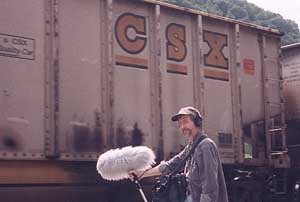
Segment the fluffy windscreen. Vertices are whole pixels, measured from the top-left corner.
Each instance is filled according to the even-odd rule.
[[[129,146],[118,149],[112,149],[106,152],[99,156],[97,164],[97,172],[101,175],[103,179],[114,181],[129,178],[128,172],[134,170],[142,171],[147,169],[151,167],[155,162],[155,155],[153,151],[149,148],[145,146],[137,146],[135,147]]]

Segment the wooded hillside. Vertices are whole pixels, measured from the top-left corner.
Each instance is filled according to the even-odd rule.
[[[249,3],[245,0],[162,0],[170,3],[186,7],[196,9],[210,13],[235,19],[246,22],[252,23],[263,26],[277,29],[285,33],[285,36],[282,37],[282,45],[285,45],[297,42],[300,42],[300,32],[297,23],[291,20],[285,19],[279,14],[273,13],[265,10],[255,5],[256,4]]]

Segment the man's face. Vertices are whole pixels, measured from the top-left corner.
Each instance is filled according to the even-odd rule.
[[[187,137],[188,139],[192,140],[195,136],[197,133],[198,129],[195,125],[190,115],[183,115],[179,117],[178,121],[179,127],[183,135]]]

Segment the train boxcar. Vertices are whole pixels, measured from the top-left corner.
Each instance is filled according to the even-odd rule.
[[[286,111],[287,111],[286,116],[286,120],[300,120],[300,101],[299,103],[300,98],[299,89],[298,89],[300,85],[300,43],[297,43],[288,45],[282,47],[282,64],[284,84],[284,94],[286,101],[286,106],[287,104]]]
[[[297,43],[288,45],[282,47],[282,63],[284,86],[283,84],[284,95],[286,103],[286,114],[287,136],[287,144],[291,159],[291,167],[295,169],[299,172],[300,164],[299,153],[300,155],[300,140],[299,136],[300,132],[300,93],[299,89],[300,85],[300,43]],[[298,174],[295,178],[295,180],[300,178]]]
[[[101,180],[95,169],[95,161],[100,154],[109,149],[129,145],[147,145],[155,151],[158,161],[167,158],[180,150],[185,143],[176,125],[170,121],[170,116],[183,106],[192,105],[200,109],[204,117],[204,128],[210,137],[217,143],[228,181],[232,201],[245,201],[251,197],[261,197],[253,187],[261,188],[264,182],[252,179],[241,182],[245,173],[250,174],[259,168],[264,173],[273,174],[273,168],[290,168],[290,162],[286,150],[284,107],[282,92],[281,67],[279,59],[281,32],[275,30],[176,6],[155,0],[41,0],[2,0],[0,10],[0,65],[1,69],[0,82],[0,194],[3,200],[17,202],[80,201],[105,201],[109,202],[142,200],[134,194],[134,188],[128,182],[110,183]],[[275,193],[286,193],[285,183],[276,183]],[[281,182],[285,177],[278,177],[276,182]]]

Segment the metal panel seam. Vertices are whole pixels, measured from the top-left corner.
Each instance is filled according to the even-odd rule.
[[[46,157],[58,157],[57,142],[56,137],[58,133],[58,122],[59,114],[58,116],[59,108],[59,71],[59,60],[58,62],[59,55],[58,46],[59,48],[58,31],[58,0],[48,0],[45,6],[46,14],[45,15],[46,21],[46,31],[45,40],[46,38],[45,49],[46,56],[45,63],[45,122],[44,120],[45,128],[45,142],[44,140],[45,148],[45,153]]]

